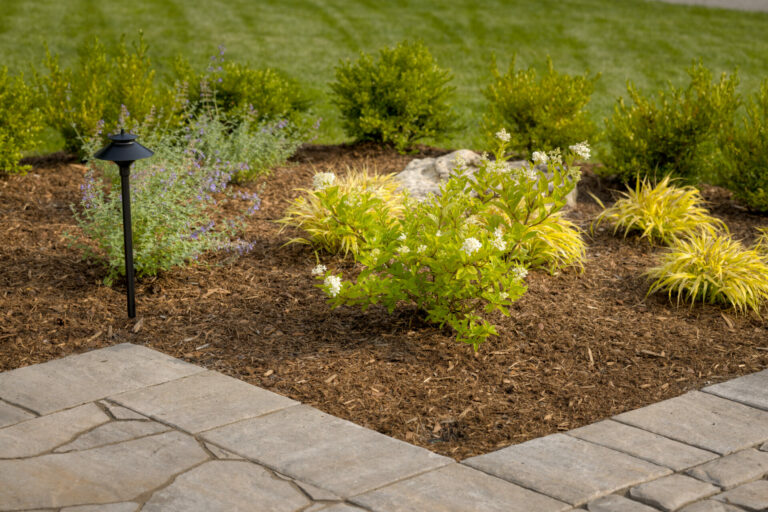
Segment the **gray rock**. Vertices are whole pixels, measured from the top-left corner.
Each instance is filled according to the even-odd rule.
[[[79,434],[111,420],[99,407],[92,403],[49,415],[35,418],[0,430],[0,458],[17,458],[34,456],[51,450],[62,444],[66,443]]]
[[[680,471],[717,458],[717,454],[687,445],[650,432],[610,420],[606,420],[569,431],[567,434],[593,443],[608,447],[663,466],[669,467],[676,471]]]
[[[300,405],[281,410],[268,415],[239,422],[203,433],[203,438],[229,450],[270,467],[285,475],[333,492],[343,497],[359,494],[424,471],[447,465],[452,460],[321,412],[308,406]]]
[[[728,489],[749,481],[754,480],[768,473],[768,453],[750,449],[726,456],[691,469],[687,473],[697,479],[715,484],[724,489]]]
[[[481,155],[467,149],[461,149],[436,158],[413,159],[396,177],[401,183],[401,187],[409,193],[410,197],[421,201],[430,194],[438,194],[441,185],[449,179],[456,167],[455,163],[457,157],[461,157],[465,163],[464,172],[473,176],[481,164]],[[567,207],[575,207],[577,198],[577,189],[575,188],[567,197]],[[526,160],[507,162],[507,168],[521,168],[530,165]],[[536,165],[537,172],[546,172],[546,165]]]
[[[463,463],[522,486],[577,506],[581,505],[624,488],[669,474],[671,470],[610,449],[562,434],[555,434],[511,446],[488,454],[466,459]]]
[[[616,416],[614,420],[631,425],[698,447],[721,454],[727,454],[750,447],[768,440],[768,412],[756,409],[706,393],[695,391],[680,396]]]
[[[0,428],[18,423],[25,420],[37,417],[22,409],[2,401],[0,401]]]
[[[320,509],[323,512],[365,512],[364,509],[359,508],[348,504],[342,503],[334,504],[326,508]]]
[[[63,512],[136,512],[139,508],[140,504],[132,502],[121,502],[123,503],[118,503],[102,505],[87,505],[71,507],[66,507],[60,510]]]
[[[336,501],[340,500],[340,497],[333,493],[329,491],[298,480],[292,480],[295,484],[299,486],[312,499],[316,501]]]
[[[374,510],[405,512],[409,511],[460,512],[481,508],[485,512],[524,512],[533,511],[542,512],[571,510],[569,505],[459,464],[452,464],[352,498],[352,502]]]
[[[704,388],[702,391],[714,394],[721,397],[736,401],[768,411],[768,369],[763,371],[738,378]]]
[[[764,511],[768,510],[768,481],[764,480],[758,480],[738,487],[716,496],[714,499],[730,504],[739,506],[751,511]]]
[[[6,372],[0,374],[0,397],[42,414],[46,414],[103,398],[115,394],[157,384],[203,371],[202,369],[148,348],[126,343]]]
[[[129,501],[167,481],[176,475],[208,459],[208,455],[192,437],[174,431],[89,450],[47,455],[18,460],[0,460],[0,482],[11,482],[11,485],[0,485],[0,509],[54,508],[87,504],[91,505]]]
[[[265,469],[255,464],[244,461],[211,461],[178,476],[173,483],[152,495],[142,509],[143,512],[251,512],[255,510],[266,512],[297,512],[311,503],[307,497],[288,482],[275,478]]]
[[[589,512],[657,512],[657,510],[648,506],[615,494],[611,494],[589,503],[587,507]]]
[[[630,491],[630,496],[635,499],[666,511],[673,511],[685,505],[713,495],[720,491],[714,486],[683,475],[675,474],[634,487]]]
[[[295,406],[298,402],[213,371],[208,371],[184,378],[168,382],[155,386],[113,396],[112,400],[148,416],[170,424],[191,433],[197,433],[248,418],[255,417],[288,407]]]
[[[101,401],[98,403],[105,407],[112,416],[117,420],[147,420],[147,417],[138,413],[127,408],[104,401]]]
[[[682,508],[679,512],[743,512],[743,510],[724,503],[712,500],[707,500],[703,501],[700,501]]]
[[[218,459],[223,460],[245,460],[238,455],[223,449],[214,445],[210,443],[204,443],[206,448]]]
[[[114,421],[102,425],[92,430],[81,435],[71,442],[57,448],[54,452],[61,453],[78,450],[84,450],[106,445],[138,438],[163,432],[170,430],[167,426],[156,422],[142,421]]]

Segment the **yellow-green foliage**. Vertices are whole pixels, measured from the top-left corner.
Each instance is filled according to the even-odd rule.
[[[757,230],[761,233],[757,238],[754,246],[755,250],[764,255],[764,256],[768,256],[768,227],[762,227]]]
[[[19,161],[25,153],[35,148],[41,128],[42,117],[36,104],[36,98],[32,91],[26,84],[21,76],[13,77],[9,76],[5,67],[0,67],[0,175],[7,174],[24,174],[30,166],[20,165]]]
[[[615,224],[614,234],[623,228],[625,237],[630,231],[638,231],[652,243],[659,242],[667,245],[678,238],[698,232],[706,232],[714,236],[721,229],[727,232],[727,226],[720,220],[711,216],[707,210],[701,206],[704,202],[698,190],[693,186],[677,187],[672,184],[668,175],[655,186],[646,178],[638,179],[634,190],[630,189],[611,207],[604,210],[596,219],[593,228],[605,221]]]
[[[360,169],[349,169],[345,176],[337,178],[331,173],[322,173],[315,176],[315,189],[300,189],[304,194],[292,201],[280,223],[296,227],[305,231],[308,236],[294,238],[287,243],[308,243],[318,249],[334,254],[339,253],[357,255],[361,246],[367,239],[375,222],[385,226],[392,226],[404,213],[404,196],[402,192],[397,191],[399,184],[392,175],[378,175],[364,167]]]
[[[745,249],[739,242],[732,240],[728,235],[713,236],[705,232],[699,232],[687,238],[675,241],[669,251],[662,256],[661,265],[648,270],[647,275],[656,281],[649,288],[649,294],[659,290],[667,290],[670,298],[677,294],[677,303],[681,301],[719,303],[726,304],[742,312],[751,309],[759,314],[759,308],[768,298],[768,258],[753,249]]]
[[[529,228],[528,232],[535,235],[521,244],[521,249],[525,252],[532,267],[548,267],[551,272],[570,266],[577,266],[583,270],[583,262],[586,257],[586,245],[581,235],[581,230],[572,222],[557,213],[550,216],[544,221]]]

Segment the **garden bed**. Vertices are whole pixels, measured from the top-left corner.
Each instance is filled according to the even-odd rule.
[[[104,287],[104,271],[67,246],[64,231],[78,232],[69,205],[78,202],[85,168],[60,156],[39,159],[28,176],[0,178],[0,370],[8,370],[123,341],[142,344],[290,397],[359,424],[446,455],[461,459],[562,430],[567,430],[715,382],[768,368],[768,324],[752,315],[742,316],[717,306],[674,307],[664,295],[645,296],[649,284],[641,273],[652,265],[658,250],[635,238],[620,239],[604,228],[589,239],[584,273],[569,271],[554,276],[535,270],[528,275],[528,292],[513,306],[511,317],[493,318],[500,331],[477,351],[452,339],[451,332],[426,325],[413,308],[402,307],[391,315],[376,306],[364,313],[355,308],[329,309],[309,272],[318,261],[309,246],[283,244],[300,233],[276,225],[296,187],[310,187],[313,173],[366,164],[380,172],[399,172],[412,157],[364,146],[309,146],[262,184],[247,187],[261,192],[263,208],[251,218],[245,238],[256,243],[253,251],[237,259],[227,254],[216,255],[202,265],[174,270],[137,283],[137,319],[126,319],[124,286]],[[705,188],[713,213],[726,222],[737,239],[753,240],[756,226],[768,225],[768,218],[751,215],[736,206],[722,189]],[[610,189],[587,170],[580,186],[580,203],[567,216],[586,229],[600,210],[586,191],[607,200]],[[321,263],[350,272],[353,264],[321,254]],[[424,147],[421,156],[434,156],[442,152]]]

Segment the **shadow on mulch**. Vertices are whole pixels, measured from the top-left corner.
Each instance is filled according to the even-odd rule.
[[[717,306],[674,307],[663,295],[645,296],[648,284],[643,275],[659,251],[631,237],[623,241],[601,228],[589,241],[585,272],[567,271],[554,276],[536,270],[528,276],[529,291],[515,304],[510,317],[495,317],[500,334],[474,353],[470,347],[456,343],[450,331],[427,325],[413,308],[400,308],[390,315],[383,308],[330,310],[309,274],[317,259],[310,247],[283,244],[298,233],[275,225],[296,188],[310,186],[314,172],[344,169],[364,163],[380,172],[399,172],[411,158],[438,155],[442,151],[424,147],[418,155],[404,155],[367,145],[349,146],[308,146],[264,183],[243,187],[262,191],[262,208],[251,220],[244,238],[258,243],[254,251],[235,261],[216,254],[203,265],[179,269],[137,283],[137,320],[126,320],[124,286],[104,287],[104,270],[83,260],[61,235],[77,229],[69,206],[77,202],[85,168],[70,159],[43,158],[27,176],[0,178],[0,370],[7,370],[121,342],[141,344],[274,391],[378,431],[460,460],[525,440],[576,427],[768,366],[768,325],[753,316],[740,316]],[[755,226],[768,225],[768,219],[743,212],[723,190],[710,187],[703,191],[737,238],[753,239]],[[610,201],[612,186],[585,170],[578,207],[568,215],[585,229],[599,210],[586,191]],[[350,272],[352,264],[321,255],[324,264]]]

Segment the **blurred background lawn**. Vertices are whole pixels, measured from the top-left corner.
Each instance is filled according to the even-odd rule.
[[[456,91],[454,103],[465,128],[439,144],[445,147],[476,146],[479,122],[486,106],[481,90],[490,82],[490,58],[495,53],[501,70],[506,70],[511,56],[517,52],[517,66],[544,68],[547,54],[552,56],[556,70],[579,75],[586,70],[601,74],[589,109],[601,127],[603,118],[611,113],[617,97],[625,95],[627,79],[635,82],[642,91],[655,91],[668,80],[679,86],[686,83],[685,69],[697,58],[716,73],[738,69],[742,93],[756,91],[759,81],[768,76],[768,14],[691,7],[641,0],[506,0],[502,1],[452,0],[375,1],[323,0],[137,0],[129,2],[101,2],[93,0],[3,0],[0,15],[0,54],[11,71],[31,74],[31,62],[40,70],[46,41],[66,66],[77,58],[76,49],[88,36],[95,35],[108,46],[117,44],[122,33],[132,42],[143,29],[153,62],[160,72],[168,71],[172,57],[181,53],[202,70],[219,45],[225,45],[227,59],[280,69],[301,82],[314,100],[314,113],[323,119],[320,143],[335,143],[347,140],[330,97],[328,83],[333,80],[335,66],[340,59],[356,58],[360,51],[372,52],[405,39],[423,39],[442,66],[452,69]],[[40,151],[52,151],[61,143],[51,134]]]

